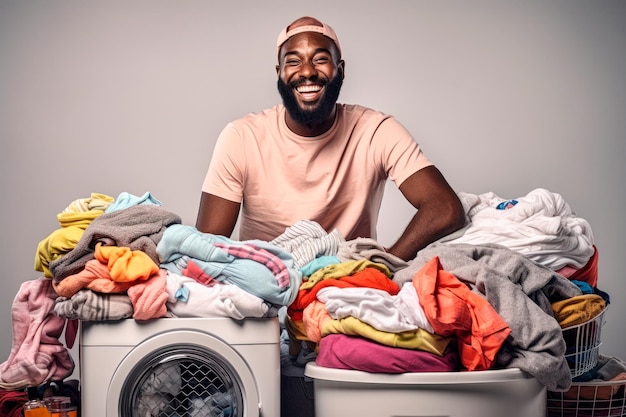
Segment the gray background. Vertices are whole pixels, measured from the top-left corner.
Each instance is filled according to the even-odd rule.
[[[0,362],[8,358],[12,345],[11,304],[22,282],[40,277],[33,267],[37,243],[59,227],[55,216],[71,202],[97,191],[114,197],[125,191],[139,196],[148,191],[191,225],[195,220],[201,185],[217,134],[229,120],[273,105],[280,100],[275,88],[275,39],[281,28],[301,15],[312,14],[332,25],[338,33],[346,62],[346,78],[340,101],[363,104],[396,116],[413,134],[456,190],[478,194],[491,191],[504,198],[521,197],[539,186],[562,195],[577,215],[591,222],[600,256],[599,287],[611,295],[612,302],[602,336],[601,353],[626,358],[623,255],[626,229],[623,218],[626,144],[626,1],[320,1],[307,5],[303,2],[119,1],[0,1],[0,183],[2,198],[0,221],[2,280],[0,299]],[[381,215],[378,240],[387,245],[397,237],[413,212],[392,185],[388,187]]]

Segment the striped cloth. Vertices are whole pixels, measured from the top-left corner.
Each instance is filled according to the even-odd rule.
[[[336,228],[331,233],[327,233],[318,223],[308,220],[300,220],[293,225],[287,228],[284,232],[269,243],[279,246],[292,255],[295,268],[301,268],[319,256],[332,255],[336,255],[340,245],[346,240]]]

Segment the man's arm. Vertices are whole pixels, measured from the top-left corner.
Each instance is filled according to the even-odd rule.
[[[420,170],[413,174],[400,185],[399,189],[408,201],[418,210],[396,243],[389,248],[389,252],[407,261],[413,259],[419,250],[436,240],[463,227],[465,223],[465,215],[463,207],[457,195],[447,182],[439,170],[433,165]]]
[[[196,223],[196,228],[201,232],[230,237],[233,231],[237,221],[240,209],[240,203],[234,202],[202,191]]]

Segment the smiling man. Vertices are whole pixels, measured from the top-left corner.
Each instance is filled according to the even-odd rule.
[[[227,125],[218,138],[203,185],[196,227],[202,232],[231,236],[241,211],[239,239],[271,241],[300,220],[317,221],[329,234],[336,228],[347,241],[360,237],[376,239],[376,226],[386,180],[392,180],[417,211],[397,241],[387,251],[405,260],[413,259],[419,250],[435,240],[460,228],[465,220],[463,208],[456,194],[439,171],[427,158],[407,130],[393,117],[360,105],[337,103],[345,74],[345,66],[339,41],[333,28],[314,18],[302,16],[280,32],[277,42],[277,84],[283,103],[258,113],[252,113]],[[304,385],[304,375],[300,384],[281,382],[281,417],[314,417],[314,406],[310,392],[299,391]]]
[[[416,208],[416,212],[397,241],[388,248],[389,252],[405,260],[413,259],[419,249],[462,226],[465,219],[460,201],[441,173],[427,158],[411,135],[394,117],[360,105],[337,103],[345,74],[345,64],[337,35],[331,27],[312,17],[301,17],[280,32],[277,42],[277,64],[278,87],[283,103],[258,113],[252,113],[227,125],[218,138],[203,185],[196,227],[203,232],[227,236],[232,234],[241,210],[239,240],[257,239],[271,241],[300,220],[310,220],[318,223],[328,232],[338,229],[346,240],[363,237],[376,239],[376,226],[386,180],[393,180],[407,200]]]
[[[341,57],[336,36],[332,29],[311,18],[302,18],[290,26],[290,31],[284,30],[278,37],[278,57],[280,64],[276,66],[278,77],[278,89],[286,109],[286,123],[290,130],[302,136],[312,137],[321,134],[330,129],[335,118],[337,101],[343,81],[344,71],[344,62]]]

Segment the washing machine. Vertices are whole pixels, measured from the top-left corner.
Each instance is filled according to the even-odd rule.
[[[85,417],[172,417],[176,416],[203,417],[276,417],[280,415],[280,331],[278,318],[250,318],[239,321],[229,318],[161,318],[145,322],[130,319],[112,322],[82,322],[79,337],[79,357],[81,388],[81,415]]]

